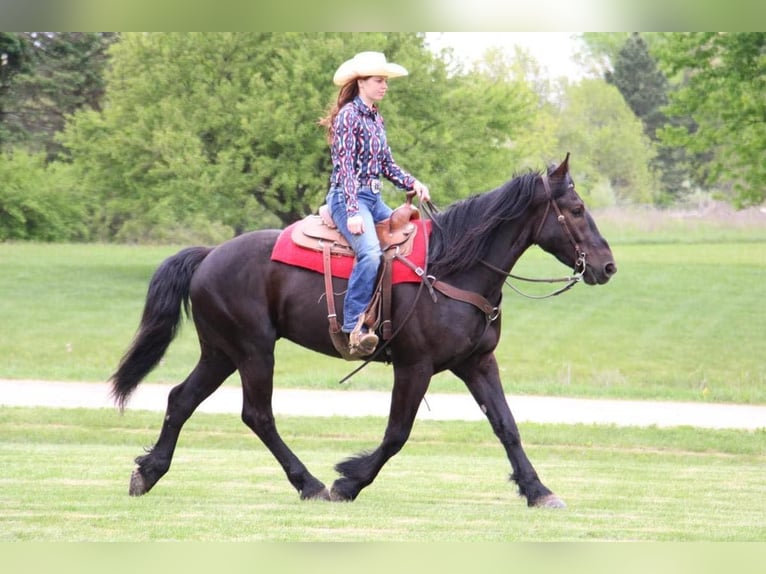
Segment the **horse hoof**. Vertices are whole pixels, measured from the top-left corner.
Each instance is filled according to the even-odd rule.
[[[566,505],[563,500],[562,500],[554,494],[550,494],[536,500],[532,506],[540,508],[566,508]]]
[[[319,500],[328,501],[332,501],[330,491],[325,487],[320,490],[312,494],[306,495],[301,495],[301,499],[306,500]]]
[[[131,474],[129,489],[129,496],[140,496],[144,494],[148,491],[145,480],[137,468]]]
[[[351,502],[352,499],[339,493],[340,492],[333,487],[329,494],[330,497],[329,500],[335,502]]]

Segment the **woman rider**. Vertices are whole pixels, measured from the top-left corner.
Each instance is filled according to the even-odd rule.
[[[381,176],[386,178],[398,188],[415,192],[422,202],[431,199],[427,187],[395,163],[387,140],[384,122],[377,107],[387,91],[388,79],[408,75],[407,70],[401,66],[387,61],[383,52],[360,52],[342,64],[335,73],[333,81],[340,88],[337,100],[320,124],[326,127],[331,151],[332,169],[327,200],[334,222],[355,252],[356,260],[349,281],[344,303],[343,331],[349,334],[349,350],[352,355],[363,356],[371,354],[377,346],[378,337],[364,325],[364,312],[372,297],[382,254],[374,224],[391,216],[392,210],[382,199],[380,193]]]

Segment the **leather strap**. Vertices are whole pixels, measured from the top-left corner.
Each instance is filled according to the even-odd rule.
[[[437,290],[450,298],[470,304],[476,307],[484,313],[489,321],[494,321],[498,317],[500,312],[499,307],[493,305],[485,298],[480,294],[464,290],[439,280],[433,280],[431,284]]]
[[[425,270],[411,262],[409,259],[397,253],[393,257],[411,269],[421,280],[422,284],[426,285],[429,290],[432,300],[436,303],[436,297],[434,293],[432,283],[426,275]],[[426,254],[427,252],[427,245],[426,247]]]
[[[352,360],[359,359],[350,354],[347,335],[342,332],[340,323],[337,318],[332,280],[331,262],[332,258],[331,251],[331,245],[328,243],[324,243],[323,248],[324,280],[327,304],[329,327],[329,334],[334,347],[342,357],[347,360]]]
[[[415,265],[405,257],[395,255],[395,258],[412,269],[421,279],[428,288],[435,303],[436,297],[433,291],[434,288],[446,296],[453,299],[468,303],[476,307],[484,313],[490,321],[494,321],[499,315],[499,308],[493,305],[485,298],[480,294],[464,290],[444,282],[425,275],[425,271],[421,268]],[[387,316],[390,318],[390,312]]]
[[[382,338],[385,342],[390,339],[392,335],[391,306],[392,304],[392,274],[393,260],[390,258],[384,258],[383,265],[382,279],[380,283],[381,287],[381,299],[382,315],[381,332]]]
[[[546,206],[546,209],[533,239],[535,243],[538,243],[539,235],[546,220],[551,206],[553,207],[557,218],[557,222],[561,225],[570,242],[575,250],[575,259],[578,260],[582,251],[578,243],[567,224],[566,219],[557,203],[553,197],[547,173],[541,176],[543,186],[549,201]]]
[[[338,323],[335,305],[333,288],[332,283],[331,258],[330,243],[324,243],[323,248],[324,279],[328,314],[328,319],[330,326],[330,333],[338,333],[341,329]]]

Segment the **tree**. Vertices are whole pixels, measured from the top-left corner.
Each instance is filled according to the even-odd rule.
[[[607,33],[599,32],[584,32],[581,36],[584,43],[583,47],[577,55],[578,60],[583,68],[588,69],[592,72],[594,76],[603,77],[608,72],[614,68],[615,63],[618,59],[620,50],[625,44],[630,34],[627,32],[611,32]]]
[[[627,106],[618,89],[597,79],[586,79],[578,84],[569,86],[560,120],[559,139],[561,146],[572,153],[572,170],[580,192],[588,203],[595,206],[618,202],[643,203],[650,202],[655,194],[656,184],[649,167],[654,152],[641,123]]]
[[[207,218],[237,233],[257,227],[285,225],[317,209],[325,196],[330,169],[328,145],[318,121],[338,93],[330,78],[341,61],[362,50],[378,50],[410,70],[410,78],[391,81],[389,96],[380,104],[396,160],[431,186],[440,202],[493,188],[508,179],[521,153],[512,142],[534,123],[536,99],[520,83],[477,75],[449,77],[444,64],[424,47],[423,35],[410,33],[368,34],[313,33],[160,33],[154,34],[127,34],[113,47],[106,102],[101,112],[85,110],[74,115],[62,138],[83,185],[93,199],[91,214],[98,238],[133,240],[159,239],[168,228],[185,229]]]
[[[77,113],[63,139],[90,190],[102,200],[95,215],[101,238],[145,239],[163,227],[183,228],[203,216],[228,226],[233,232],[292,221],[316,208],[325,193],[329,171],[327,145],[317,122],[332,94],[331,70],[338,65],[338,54],[354,53],[338,34],[177,33],[169,34],[128,34],[114,47],[107,105],[102,113]]]
[[[240,139],[245,119],[242,109],[243,100],[260,96],[254,86],[260,64],[257,47],[264,34],[126,34],[112,49],[112,66],[107,76],[108,94],[103,112],[85,111],[76,114],[69,123],[62,140],[93,199],[92,217],[97,236],[106,239],[120,237],[125,240],[158,239],[164,228],[184,228],[202,213],[216,214],[232,228],[251,218],[257,207],[248,203],[245,190],[253,178],[243,182],[248,160],[234,153],[234,143]],[[264,106],[261,115],[270,113]]]
[[[444,204],[497,187],[525,167],[543,168],[543,159],[551,150],[551,140],[535,130],[539,127],[540,100],[521,74],[516,62],[495,51],[488,53],[480,65],[469,70],[449,75],[443,61],[412,57],[412,78],[397,84],[397,94],[392,98],[397,127],[391,138],[401,149],[396,153],[411,159],[409,168],[433,188],[434,201]]]
[[[731,187],[730,200],[736,205],[742,207],[759,204],[766,198],[766,163],[763,155],[766,148],[766,32],[740,33],[695,33],[664,33],[658,50],[659,60],[670,78],[680,73],[684,79],[678,89],[670,93],[670,103],[665,112],[671,118],[693,117],[694,125],[669,126],[660,132],[660,138],[669,145],[682,146],[695,153],[710,153],[712,157],[706,177],[708,183]]]
[[[68,74],[60,64],[60,60],[47,51],[45,47],[58,46],[52,52],[58,52],[61,38],[49,33],[42,38],[32,33],[0,33],[0,240],[38,240],[51,241],[80,240],[88,238],[87,217],[82,208],[84,204],[68,165],[58,163],[47,164],[45,153],[30,153],[30,149],[51,149],[53,132],[63,126],[65,112],[75,110],[80,102],[67,102],[67,94],[88,94],[87,82],[70,81],[77,73]],[[47,75],[51,82],[45,90],[40,90],[41,80]],[[57,118],[56,122],[50,120],[51,116]]]
[[[512,123],[505,126],[507,141],[513,152],[514,163],[532,169],[542,169],[546,162],[562,159],[555,133],[554,107],[553,102],[556,90],[564,90],[566,84],[557,82],[553,83],[543,76],[538,64],[526,50],[516,47],[510,60],[503,52],[490,50],[485,56],[482,74],[477,77],[468,77],[467,82],[479,85],[479,90],[494,90],[497,98],[505,102],[506,112],[498,116]],[[490,87],[486,88],[481,86],[480,79]]]
[[[0,37],[0,52],[4,52],[2,44],[6,45],[5,52],[12,74],[10,78],[1,80],[5,93],[5,98],[0,87],[0,131],[5,127],[6,137],[0,132],[0,141],[24,145],[28,150],[45,152],[49,162],[60,149],[53,135],[62,130],[67,115],[84,108],[99,110],[104,89],[103,78],[106,61],[106,50],[116,37],[114,33],[45,33],[31,32],[12,35],[4,34],[5,41]]]
[[[607,71],[605,78],[607,82],[616,86],[633,112],[644,122],[646,134],[654,140],[656,130],[666,122],[661,109],[667,102],[667,81],[650,54],[646,43],[640,34],[634,33],[627,40],[619,52],[612,71]]]
[[[13,90],[15,83],[15,79],[19,74],[29,70],[31,62],[30,47],[24,35],[17,33],[0,32],[0,151],[19,137],[18,121],[14,111],[14,104],[15,96]]]
[[[70,171],[66,165],[60,163],[46,164],[43,154],[33,154],[17,149],[14,153],[0,153],[0,237],[0,241],[13,240],[66,241],[88,239],[88,234],[82,199],[72,196],[72,190],[76,188]]]
[[[635,33],[630,35],[618,53],[614,63],[614,70],[605,72],[605,78],[607,82],[616,86],[635,115],[642,121],[645,133],[657,148],[657,154],[652,163],[652,167],[658,174],[663,194],[657,198],[678,198],[686,188],[685,183],[689,180],[687,155],[684,148],[665,145],[660,141],[657,132],[667,124],[668,120],[662,110],[668,104],[669,83],[650,53],[648,44],[641,34]]]

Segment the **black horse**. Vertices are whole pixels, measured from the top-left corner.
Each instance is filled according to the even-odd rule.
[[[380,446],[335,465],[340,476],[329,489],[311,473],[283,441],[278,432],[272,410],[273,375],[275,342],[281,337],[326,355],[339,356],[329,335],[322,274],[270,260],[280,230],[253,231],[214,247],[189,247],[164,261],[151,279],[139,330],[111,380],[115,399],[122,409],[141,380],[157,365],[175,335],[183,307],[188,314],[190,305],[201,348],[200,359],[186,380],[171,390],[160,435],[153,449],[137,458],[129,489],[130,495],[145,495],[168,470],[183,425],[201,403],[237,369],[243,386],[242,419],[271,451],[302,498],[353,501],[406,442],[433,374],[449,369],[463,381],[487,417],[510,462],[513,478],[529,506],[564,507],[564,503],[543,484],[522,448],[518,429],[505,398],[494,353],[501,331],[499,306],[506,275],[526,249],[535,243],[573,269],[590,285],[606,283],[617,270],[610,249],[577,193],[568,169],[568,155],[558,167],[518,176],[494,190],[459,202],[432,216],[428,274],[441,285],[485,302],[483,306],[434,291],[434,296],[419,296],[422,286],[411,282],[393,286],[393,325],[400,326],[385,355],[393,364],[394,378],[388,423]],[[346,280],[335,279],[334,292],[343,293]]]

